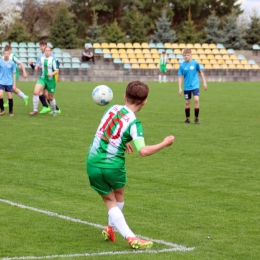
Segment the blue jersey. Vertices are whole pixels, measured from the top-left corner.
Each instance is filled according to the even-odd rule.
[[[201,71],[199,63],[195,60],[192,60],[189,62],[184,61],[180,66],[178,72],[178,76],[183,76],[184,78],[184,91],[194,90],[195,89],[199,88],[200,84],[198,73],[199,72]]]
[[[5,59],[0,59],[0,85],[6,86],[10,86],[13,85],[13,74],[16,73],[16,68],[15,64],[12,60],[6,61],[3,60]]]

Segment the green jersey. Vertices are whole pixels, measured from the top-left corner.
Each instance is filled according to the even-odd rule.
[[[140,121],[136,119],[135,114],[125,106],[119,105],[114,105],[106,111],[102,118],[97,130],[92,144],[89,150],[87,158],[87,164],[97,167],[104,168],[120,168],[124,167],[125,162],[125,158],[126,144],[132,140],[136,140],[140,138],[144,139],[142,125]]]
[[[42,56],[36,65],[43,69],[40,77],[42,79],[46,79],[51,81],[55,80],[54,77],[54,76],[49,77],[48,74],[54,72],[56,70],[58,70],[56,60],[55,58],[51,56],[48,58],[47,58],[44,56]]]

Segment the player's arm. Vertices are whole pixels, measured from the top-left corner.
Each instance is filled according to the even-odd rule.
[[[142,157],[148,156],[153,154],[163,149],[168,146],[172,145],[172,144],[174,141],[174,136],[170,135],[171,136],[168,136],[161,142],[157,144],[153,145],[145,145],[144,138],[138,138],[134,140],[134,143],[137,150]]]
[[[16,72],[13,72],[13,88],[17,87],[16,86]]]
[[[23,73],[24,80],[26,77],[27,79],[27,74],[23,63],[20,61],[19,65],[21,66]]]
[[[179,75],[178,78],[179,93],[179,95],[182,95],[182,89],[183,75]]]
[[[207,85],[205,77],[203,71],[199,71],[199,73],[203,81],[203,86],[205,90],[207,89]]]
[[[53,59],[52,64],[53,68],[53,72],[49,72],[48,75],[50,77],[55,75],[59,73],[59,69],[57,67],[56,59]]]

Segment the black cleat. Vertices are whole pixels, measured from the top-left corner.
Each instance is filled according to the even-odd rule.
[[[185,124],[189,124],[190,122],[189,118],[188,120],[187,118],[184,122]]]
[[[200,122],[198,118],[197,118],[194,120],[195,124],[200,124]]]

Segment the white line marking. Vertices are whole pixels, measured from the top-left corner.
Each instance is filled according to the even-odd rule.
[[[194,247],[187,247],[169,242],[162,240],[153,239],[139,235],[137,236],[160,244],[163,244],[170,247],[171,248],[159,250],[145,250],[137,251],[133,250],[129,251],[107,252],[93,253],[73,254],[67,255],[62,255],[36,256],[32,256],[12,257],[8,257],[0,258],[0,260],[19,260],[42,259],[51,259],[55,258],[84,257],[92,256],[111,255],[118,255],[131,254],[150,253],[155,254],[164,252],[181,251],[190,251],[194,250]],[[105,226],[89,222],[71,217],[48,211],[39,209],[21,204],[16,203],[8,200],[2,199],[0,199],[0,203],[1,202],[14,206],[21,208],[30,210],[45,214],[52,217],[56,217],[74,222],[99,228],[103,229]]]

